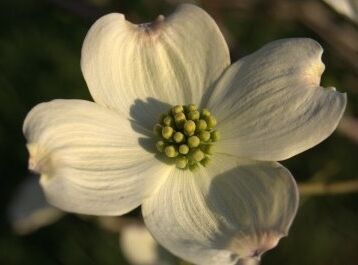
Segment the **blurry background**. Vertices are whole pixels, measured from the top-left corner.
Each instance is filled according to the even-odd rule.
[[[17,196],[16,192],[20,183],[29,176],[27,169],[27,154],[21,128],[26,113],[37,103],[58,98],[72,98],[91,99],[80,70],[80,50],[85,34],[93,22],[102,15],[109,12],[125,12],[127,19],[137,23],[148,22],[160,14],[168,15],[180,1],[174,0],[0,0],[0,148],[1,152],[0,197],[0,264],[44,264],[48,265],[97,264],[128,264],[120,251],[117,233],[101,229],[93,222],[68,214],[53,225],[42,228],[28,235],[17,235],[12,229],[8,215],[10,201]],[[356,7],[350,10],[350,19],[337,12],[324,2],[319,0],[306,1],[302,0],[220,0],[194,1],[214,17],[228,41],[233,61],[254,51],[268,42],[281,38],[296,37],[310,37],[320,42],[324,49],[323,60],[327,67],[322,80],[323,86],[335,86],[340,91],[347,92],[349,101],[345,115],[338,130],[326,141],[309,151],[283,162],[301,184],[302,197],[300,209],[291,229],[289,237],[283,239],[277,247],[264,255],[262,264],[355,265],[358,260],[358,151],[357,147],[358,139],[358,25],[358,0],[350,0]],[[139,216],[140,211],[136,210],[131,216]],[[332,1],[343,5],[344,1]]]

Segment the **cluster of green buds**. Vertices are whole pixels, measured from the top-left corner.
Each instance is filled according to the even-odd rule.
[[[220,137],[219,132],[215,128],[217,124],[216,118],[212,115],[208,109],[199,110],[196,105],[192,104],[183,106],[179,105],[175,106],[170,109],[167,114],[161,115],[159,122],[154,127],[154,131],[159,138],[156,144],[156,149],[163,154],[169,159],[175,162],[177,168],[193,170],[199,166],[199,164],[206,166],[210,159],[210,155],[212,155],[212,147],[214,142],[218,141]]]

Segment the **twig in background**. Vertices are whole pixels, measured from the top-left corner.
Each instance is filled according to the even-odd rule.
[[[356,180],[338,181],[340,182],[326,183],[322,182],[312,183],[301,183],[298,185],[301,197],[302,196],[308,196],[329,195],[334,195],[343,194],[354,193],[358,192],[358,179],[354,179]]]
[[[272,10],[275,16],[281,19],[291,19],[296,20],[303,24],[318,35],[330,45],[340,57],[352,67],[358,73],[358,32],[352,24],[348,22],[337,23],[333,11],[331,11],[322,3],[318,1],[288,1],[276,0],[273,1]]]

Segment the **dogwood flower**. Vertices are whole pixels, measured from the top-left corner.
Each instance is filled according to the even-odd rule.
[[[82,71],[94,102],[79,100],[57,100],[40,104],[32,109],[25,120],[23,128],[30,156],[28,168],[41,173],[40,182],[50,203],[67,211],[95,215],[122,215],[141,205],[145,224],[157,241],[175,255],[196,264],[235,264],[241,259],[259,258],[264,252],[276,246],[280,238],[286,235],[293,220],[298,206],[298,194],[295,182],[290,172],[276,161],[287,159],[318,144],[334,131],[345,109],[347,95],[320,86],[320,79],[325,67],[321,61],[322,47],[313,40],[304,38],[279,40],[268,44],[254,53],[231,65],[227,45],[218,27],[210,16],[200,8],[188,4],[180,6],[170,17],[159,16],[154,22],[137,25],[127,22],[123,14],[109,14],[99,19],[89,31],[83,45],[81,63]]]

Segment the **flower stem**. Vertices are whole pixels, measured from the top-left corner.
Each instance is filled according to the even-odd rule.
[[[300,193],[303,196],[308,196],[329,195],[334,195],[352,193],[358,192],[358,179],[354,180],[352,180],[342,181],[330,183],[319,182],[307,183],[302,183],[298,185]]]

